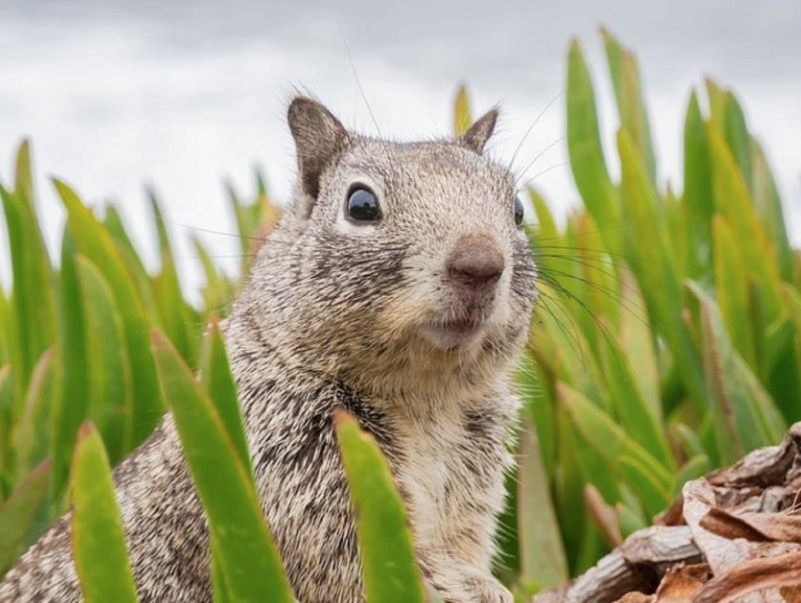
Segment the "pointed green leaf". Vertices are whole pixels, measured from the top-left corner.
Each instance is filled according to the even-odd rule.
[[[246,437],[234,379],[229,367],[228,359],[219,323],[216,318],[212,316],[206,336],[201,365],[201,378],[207,394],[212,401],[230,439],[234,443],[243,465],[252,473],[251,460]]]
[[[706,456],[706,452],[704,447],[698,434],[687,425],[682,423],[677,423],[671,426],[673,435],[680,441],[684,455],[691,458],[697,456]]]
[[[419,570],[414,554],[411,532],[409,528],[405,510],[389,469],[389,465],[371,436],[361,431],[356,420],[344,411],[338,410],[334,417],[342,460],[349,485],[356,521],[356,525],[362,559],[365,599],[371,603],[423,603],[425,597]]]
[[[614,250],[618,249],[614,230],[617,226],[620,212],[619,203],[615,189],[608,174],[600,137],[594,92],[589,73],[578,42],[574,40],[571,44],[568,59],[567,92],[567,114],[568,148],[571,167],[576,184],[585,205],[602,231],[608,248]]]
[[[218,545],[212,540],[210,544],[211,551],[212,579],[212,595],[213,603],[233,603],[227,583],[220,556]]]
[[[696,277],[710,268],[711,248],[711,218],[715,210],[715,203],[712,185],[712,169],[706,128],[695,91],[692,92],[687,109],[684,126],[684,178],[683,205],[686,209],[689,233],[686,239],[689,248],[686,253],[690,259],[689,276]]]
[[[25,477],[21,480],[11,497],[0,507],[0,577],[6,573],[15,562],[28,535],[33,526],[36,513],[45,500],[48,482],[50,476],[51,464],[49,460],[44,460],[38,465]]]
[[[110,467],[100,436],[91,423],[86,422],[81,428],[73,459],[72,492],[73,511],[72,522],[72,537],[74,562],[86,603],[103,603],[111,601],[118,603],[135,603],[138,599],[126,547],[120,512],[115,496]]]
[[[105,209],[103,224],[111,235],[121,246],[129,251],[128,256],[132,261],[127,264],[136,272],[146,279],[148,277],[146,268],[128,232],[118,209],[115,205],[108,205]]]
[[[12,445],[16,459],[16,476],[25,475],[35,466],[51,454],[51,440],[53,411],[59,403],[60,396],[58,372],[60,368],[56,359],[56,349],[52,348],[45,351],[35,367],[30,386],[26,394],[24,408],[19,419],[19,423],[15,431]]]
[[[536,314],[541,332],[547,336],[535,339],[535,349],[538,361],[547,365],[561,380],[571,384],[587,396],[599,403],[606,403],[607,397],[600,394],[599,388],[603,383],[596,356],[590,352],[591,348],[571,312],[587,313],[574,299],[572,294],[564,295],[561,291],[552,289],[549,284],[554,278],[540,271],[539,307]],[[548,345],[547,349],[540,347]]]
[[[635,57],[628,49],[624,49],[606,28],[601,29],[602,34],[619,114],[621,126],[631,133],[639,150],[652,181],[656,182],[656,164],[651,137],[649,121],[642,94],[639,71]]]
[[[195,366],[196,350],[196,335],[191,328],[193,326],[187,315],[185,305],[173,252],[163,213],[153,190],[148,190],[148,195],[154,219],[160,251],[161,272],[154,280],[154,294],[159,309],[160,323],[167,335],[184,358],[191,366]]]
[[[118,209],[114,205],[110,205],[105,208],[105,214],[102,222],[115,242],[121,258],[123,262],[130,272],[135,286],[144,306],[146,315],[152,324],[158,324],[159,315],[154,294],[152,290],[151,278],[145,267],[140,255],[127,230]]]
[[[557,388],[560,402],[566,407],[576,427],[599,455],[614,464],[622,457],[627,457],[638,462],[665,493],[669,488],[671,483],[670,474],[664,466],[625,433],[610,417],[582,395],[561,382]]]
[[[13,454],[11,445],[12,441],[11,434],[16,418],[13,414],[14,392],[11,368],[9,364],[0,365],[0,502],[5,500],[8,492],[7,485],[13,481],[14,475]]]
[[[624,231],[626,238],[627,256],[644,295],[652,323],[669,344],[680,370],[682,380],[699,413],[706,409],[704,382],[699,357],[683,317],[681,290],[673,258],[675,257],[658,213],[655,190],[646,173],[645,168],[631,138],[625,130],[618,132],[618,147],[621,159],[622,181],[622,197],[627,216]],[[642,257],[643,250],[650,250],[648,256]]]
[[[657,477],[652,474],[641,458],[624,455],[617,458],[617,466],[629,485],[636,494],[642,504],[647,516],[651,519],[667,508],[671,502],[670,491],[664,487]]]
[[[458,137],[464,134],[473,123],[471,115],[469,99],[466,86],[463,84],[458,88],[454,104],[454,123],[453,127],[454,135]]]
[[[599,338],[603,337],[606,324],[599,324],[599,317],[605,317],[610,324],[616,324],[621,310],[625,311],[628,307],[626,292],[619,291],[619,282],[613,266],[608,260],[601,232],[590,215],[584,212],[576,216],[574,233],[576,250],[571,253],[576,272],[574,280],[577,286],[576,295],[580,307],[574,315],[577,319],[592,349],[597,351]],[[564,280],[557,277],[565,285]]]
[[[674,497],[681,495],[682,490],[684,485],[689,481],[700,478],[712,470],[712,466],[707,456],[702,454],[691,458],[681,467],[676,475],[671,492]]]
[[[133,404],[132,408],[133,434],[132,445],[137,445],[149,435],[161,419],[164,407],[151,350],[147,337],[149,326],[142,300],[138,293],[130,270],[123,261],[120,250],[110,235],[67,185],[55,180],[55,186],[67,209],[69,226],[80,252],[97,267],[107,281],[113,293],[122,321],[133,380]]]
[[[704,361],[718,446],[724,463],[732,463],[748,452],[758,447],[775,444],[780,441],[786,429],[786,424],[774,403],[753,375],[745,362],[737,354],[732,347],[719,312],[712,301],[696,285],[691,288],[701,303],[701,321],[703,336]]]
[[[726,102],[727,104],[726,92],[713,80],[707,77],[705,80],[705,85],[708,97],[711,121],[722,131],[724,130],[726,118]]]
[[[76,245],[68,228],[65,228],[62,240],[60,284],[60,328],[63,353],[61,357],[62,366],[62,398],[65,402],[58,407],[53,426],[54,493],[60,497],[68,485],[69,470],[74,444],[79,427],[86,418],[89,395],[89,370],[86,343],[84,333],[84,316],[75,264]]]
[[[13,341],[14,331],[12,324],[12,318],[10,312],[9,305],[0,282],[0,366],[10,363],[11,359],[14,354],[11,347],[15,342]]]
[[[83,310],[86,317],[85,337],[93,358],[89,374],[89,403],[86,415],[97,425],[113,463],[121,459],[131,448],[133,427],[132,420],[133,378],[127,352],[124,346],[124,334],[121,316],[116,306],[112,290],[107,281],[93,263],[82,256],[77,256],[76,263],[82,295]]]
[[[764,153],[758,141],[752,138],[750,146],[753,171],[753,196],[757,212],[769,238],[774,244],[778,258],[782,279],[789,282],[792,278],[793,272],[793,252],[788,237],[787,228],[783,213],[782,204],[774,178]]]
[[[550,210],[546,201],[538,191],[532,187],[527,187],[528,194],[534,207],[537,218],[536,233],[536,240],[547,246],[553,246],[558,244],[559,232],[554,218]]]
[[[742,252],[745,270],[756,279],[760,289],[768,321],[772,321],[783,312],[783,303],[781,298],[779,269],[773,247],[760,223],[745,181],[732,154],[719,131],[714,125],[709,125],[708,131],[714,176],[714,189],[720,211],[732,227],[732,232]]]
[[[521,562],[521,581],[536,583],[544,588],[556,587],[568,579],[567,561],[547,477],[535,430],[530,420],[526,420],[521,435],[521,446],[518,457],[518,500],[522,502],[518,507],[518,520],[517,524]]]
[[[221,564],[232,600],[244,603],[270,601],[278,603],[293,603],[292,594],[260,507],[254,483],[217,409],[175,350],[160,333],[153,335],[153,347],[164,393],[170,405],[186,458],[207,515],[211,537],[218,550],[217,561]]]
[[[223,317],[227,314],[228,308],[235,294],[235,287],[230,278],[220,271],[214,263],[209,253],[199,239],[193,237],[192,242],[202,266],[206,279],[206,284],[202,291],[204,299],[206,312],[212,312]]]
[[[601,29],[601,34],[604,45],[610,76],[615,97],[619,108],[622,94],[622,63],[623,49],[619,42],[612,34],[610,30],[602,26]]]
[[[57,317],[54,290],[54,285],[49,257],[32,203],[27,202],[18,194],[12,194],[0,186],[0,192],[7,226],[12,268],[14,321],[16,344],[19,350],[19,364],[12,365],[19,396],[26,388],[35,364],[45,349],[54,344],[57,337]]]
[[[14,191],[27,206],[33,210],[34,206],[34,192],[31,162],[30,143],[26,138],[19,146],[16,159]]]
[[[654,413],[646,402],[633,376],[631,365],[616,342],[610,335],[602,339],[601,347],[604,370],[607,380],[610,405],[614,410],[621,426],[631,437],[658,460],[661,465],[671,470],[675,470],[675,463],[668,443],[664,436],[661,416]]]
[[[797,335],[801,337],[801,293],[786,282],[783,286],[783,292],[789,311],[790,316],[795,328]]]
[[[752,367],[756,367],[753,330],[750,321],[744,319],[749,313],[749,296],[747,284],[743,277],[742,269],[743,261],[739,246],[725,218],[716,215],[713,220],[714,261],[716,294],[726,329],[737,351]]]
[[[753,191],[752,162],[752,151],[750,147],[750,138],[742,109],[734,94],[730,91],[725,92],[725,116],[724,135],[727,143],[736,161],[740,171],[749,189]]]
[[[647,407],[652,415],[660,420],[664,416],[660,391],[660,380],[654,341],[654,336],[649,321],[643,296],[631,271],[627,269],[621,269],[619,273],[621,296],[625,301],[626,307],[620,309],[619,327],[616,339],[631,366],[632,375]]]
[[[228,182],[227,187],[229,199],[236,221],[241,244],[242,257],[241,274],[247,274],[255,253],[272,224],[278,219],[280,213],[270,201],[266,194],[259,194],[256,200],[250,204],[242,202],[232,185]]]
[[[586,566],[586,558],[592,556],[596,543],[587,540],[587,533],[595,529],[585,512],[583,493],[587,482],[579,464],[578,458],[582,451],[591,450],[586,446],[580,451],[577,446],[578,434],[564,405],[559,404],[556,409],[557,442],[559,463],[554,475],[553,489],[555,505],[570,570],[570,575],[575,575]]]

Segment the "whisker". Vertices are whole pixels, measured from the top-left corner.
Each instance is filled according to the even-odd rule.
[[[566,166],[570,163],[565,161],[550,166],[544,169],[537,173],[526,181],[523,185],[518,187],[517,191],[519,192],[527,187],[538,178],[547,173],[555,169]]]
[[[337,25],[349,63],[361,97],[366,107],[380,139],[384,147],[386,157],[390,165],[394,168],[393,158],[387,143],[382,132],[377,119],[370,103],[368,99],[360,78],[350,49],[341,26]]]
[[[615,345],[611,344],[614,340],[613,334],[609,330],[604,320],[600,318],[579,298],[567,289],[562,286],[559,282],[554,280],[551,282],[545,281],[555,287],[559,292],[563,294],[571,301],[579,305],[592,319],[594,324],[600,331],[610,348],[614,349]],[[568,315],[572,319],[572,316]]]
[[[587,352],[581,344],[582,342],[578,328],[573,317],[558,299],[544,291],[540,290],[539,294],[540,308],[547,312],[567,342],[572,348],[585,366],[587,359],[585,355]],[[558,282],[550,283],[546,279],[545,282],[552,285],[557,292],[561,287]],[[560,311],[564,319],[564,321],[557,316],[553,306]],[[570,326],[572,333],[568,331],[565,322]]]
[[[513,168],[515,160],[524,143],[539,121],[553,104],[566,92],[563,88],[554,98],[549,101],[536,117],[524,134],[521,140],[515,150],[509,163],[509,171],[513,171]]]
[[[167,219],[162,216],[157,215],[156,218],[166,224],[185,229],[221,236],[233,237],[233,238],[253,240],[261,240],[261,237],[250,236],[234,233],[227,232],[201,227],[184,224]]]
[[[257,253],[245,253],[243,254],[233,254],[211,255],[206,256],[210,259],[233,259],[252,258],[256,257]],[[173,256],[177,259],[187,260],[190,259],[201,259],[200,255],[179,255],[177,256]]]
[[[641,312],[645,309],[635,301],[624,295],[617,294],[618,292],[586,278],[563,271],[547,269],[540,273],[556,278],[561,277],[578,281],[604,294],[607,298],[620,304],[621,307],[632,315],[636,319],[643,324],[648,324],[645,317]]]
[[[561,142],[565,140],[566,136],[561,136],[544,147],[525,167],[521,172],[516,181],[517,182],[520,178],[524,177],[527,172],[536,164],[537,160],[541,158],[545,153]]]
[[[538,254],[535,259],[544,258],[549,258],[572,262],[590,270],[594,270],[599,273],[615,281],[617,285],[626,291],[639,296],[639,291],[618,274],[613,268],[629,270],[623,267],[614,265],[603,258],[584,258],[558,255]],[[540,271],[546,271],[551,270],[546,266],[540,265]],[[607,267],[614,270],[606,270]]]

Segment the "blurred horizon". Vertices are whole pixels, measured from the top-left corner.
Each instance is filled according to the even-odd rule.
[[[392,6],[353,0],[334,8],[323,2],[306,2],[302,7],[252,0],[179,2],[74,0],[28,0],[19,4],[0,0],[0,180],[10,181],[13,155],[22,137],[32,138],[39,208],[51,252],[59,240],[64,213],[47,178],[53,174],[65,179],[92,205],[114,200],[130,222],[135,240],[147,256],[154,233],[144,190],[149,183],[157,190],[174,235],[183,281],[195,291],[202,279],[187,236],[199,236],[229,269],[236,263],[237,241],[177,225],[234,233],[222,182],[228,177],[244,197],[254,192],[253,165],[263,167],[273,199],[286,200],[294,171],[293,147],[283,115],[293,89],[310,90],[350,127],[375,136],[372,109],[382,134],[401,139],[427,138],[449,134],[453,98],[460,81],[469,85],[474,117],[498,102],[504,111],[500,129],[490,148],[494,157],[507,162],[533,120],[553,101],[528,137],[515,164],[522,167],[542,153],[527,174],[561,217],[579,200],[565,158],[563,96],[567,45],[577,35],[593,71],[605,144],[612,149],[616,118],[599,33],[601,23],[634,51],[640,65],[662,183],[669,181],[680,189],[683,115],[692,86],[701,91],[704,75],[735,91],[770,160],[786,208],[791,241],[801,245],[801,158],[796,145],[801,134],[801,6],[791,0],[767,0],[758,6],[722,0],[643,3],[632,0],[498,3],[412,1]],[[0,280],[8,281],[7,257],[0,257]],[[362,100],[359,81],[371,108]],[[615,171],[614,154],[606,154]]]

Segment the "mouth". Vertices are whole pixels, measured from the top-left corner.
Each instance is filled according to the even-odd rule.
[[[438,347],[448,350],[452,350],[463,347],[475,340],[482,330],[484,325],[483,321],[474,319],[457,319],[459,320],[433,321],[424,325],[423,331],[427,338],[431,341]]]

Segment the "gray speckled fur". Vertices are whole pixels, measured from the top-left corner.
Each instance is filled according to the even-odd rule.
[[[306,603],[359,603],[363,601],[358,550],[345,481],[332,428],[332,410],[340,406],[352,412],[382,445],[407,505],[421,567],[427,583],[452,603],[508,603],[512,596],[491,576],[496,517],[504,504],[503,474],[512,461],[505,446],[518,406],[506,377],[527,335],[537,281],[524,234],[513,224],[514,182],[509,172],[480,153],[495,124],[492,111],[461,140],[395,144],[350,134],[319,104],[298,98],[290,106],[289,119],[298,150],[299,182],[293,203],[259,255],[254,269],[225,326],[228,351],[238,384],[262,505],[297,598]],[[157,432],[114,472],[138,589],[143,602],[211,602],[206,526],[170,416]],[[71,603],[82,599],[71,555],[67,516],[30,549],[0,585],[0,601]],[[446,259],[458,237],[477,233],[495,240],[505,257],[506,267],[490,303],[468,307],[458,299],[447,278]],[[376,225],[353,225],[344,218],[345,197],[353,181],[367,182],[380,194],[383,219]],[[440,341],[431,326],[467,316],[484,320],[479,333],[456,348]]]

